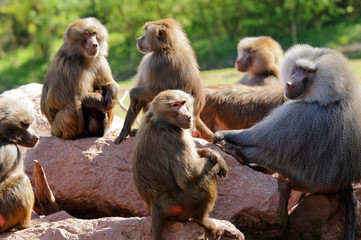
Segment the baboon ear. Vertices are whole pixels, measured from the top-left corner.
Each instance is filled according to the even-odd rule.
[[[165,41],[166,37],[166,31],[164,30],[159,30],[158,35],[158,39],[162,41]]]

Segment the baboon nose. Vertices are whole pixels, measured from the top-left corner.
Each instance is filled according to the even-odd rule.
[[[293,82],[287,82],[286,85],[287,88],[293,88],[294,87],[292,83]]]

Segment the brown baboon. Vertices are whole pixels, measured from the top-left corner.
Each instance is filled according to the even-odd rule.
[[[39,137],[33,131],[30,127],[35,118],[33,113],[23,105],[16,101],[11,99],[2,98],[0,101],[0,233],[10,230],[14,228],[19,229],[25,228],[30,225],[31,213],[34,203],[34,195],[31,184],[24,171],[23,161],[18,145],[26,147],[34,147],[38,141]]]
[[[283,57],[283,51],[279,43],[270,37],[262,36],[260,37],[247,37],[240,40],[237,46],[237,50],[238,54],[237,59],[235,65],[236,69],[241,72],[248,72],[237,82],[242,84],[251,86],[268,85],[281,85],[279,78],[279,69],[282,57]]]
[[[47,118],[50,123],[52,135],[65,139],[75,139],[81,137],[103,136],[112,122],[114,115],[114,109],[118,92],[118,86],[112,76],[111,70],[107,61],[108,49],[107,40],[108,34],[106,29],[95,17],[76,20],[69,25],[64,36],[64,43],[56,54],[52,63],[45,77],[41,99],[41,111]]]
[[[147,54],[143,58],[139,66],[138,72],[135,78],[137,82],[135,87],[130,92],[131,105],[127,113],[123,128],[115,143],[119,143],[126,138],[137,115],[143,109],[144,113],[148,109],[148,105],[159,92],[169,89],[179,89],[191,94],[194,98],[194,113],[195,117],[194,121],[195,127],[199,131],[200,137],[210,141],[213,134],[202,121],[199,115],[204,105],[204,96],[202,83],[200,77],[200,73],[195,54],[186,35],[178,22],[173,19],[164,19],[152,22],[149,22],[144,25],[145,34],[141,37],[137,39],[137,46],[140,51]]]
[[[249,128],[264,118],[273,109],[284,103],[285,99],[283,95],[283,89],[281,85],[277,86],[265,86],[253,87],[240,84],[235,84],[231,85],[222,85],[208,86],[204,88],[206,103],[200,115],[203,121],[213,132],[221,130],[228,130]]]
[[[162,236],[162,230],[168,218],[181,221],[185,221],[192,218],[215,234],[215,225],[207,216],[212,209],[216,198],[217,183],[216,174],[225,177],[228,171],[226,163],[218,152],[207,148],[197,149],[189,129],[193,126],[193,98],[188,94],[180,90],[167,90],[159,94],[151,103],[149,109],[143,117],[136,139],[136,144],[133,154],[133,175],[135,184],[142,198],[146,203],[152,218],[152,228],[154,240],[160,240]]]
[[[224,149],[250,163],[255,163],[277,172],[290,180],[291,185],[309,192],[327,192],[337,189],[345,201],[345,240],[354,239],[355,227],[355,196],[351,184],[361,180],[361,110],[360,106],[361,98],[361,90],[346,58],[337,51],[325,48],[314,48],[308,45],[296,45],[286,52],[281,74],[285,95],[290,101],[275,110],[263,120],[251,128],[246,130],[221,131],[214,134],[213,140],[221,144]]]

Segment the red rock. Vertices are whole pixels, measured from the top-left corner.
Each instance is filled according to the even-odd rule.
[[[130,218],[114,217],[109,217],[89,220],[77,219],[62,211],[36,220],[33,227],[16,232],[0,234],[0,238],[7,240],[30,239],[35,239],[44,240],[55,239],[59,240],[64,239],[81,239],[94,240],[98,239],[107,240],[111,240],[115,239],[122,240],[130,239],[135,240],[151,240],[151,228],[150,217],[145,217],[141,218],[135,217]],[[163,240],[173,240],[206,239],[204,230],[199,224],[192,222],[183,223],[175,222],[169,222],[164,231],[163,236]],[[244,235],[229,222],[220,220],[212,219],[215,223],[217,227],[217,237],[215,240],[227,239],[244,240]]]
[[[113,122],[111,129],[105,137],[99,138],[87,138],[75,140],[64,140],[50,136],[49,126],[45,120],[45,124],[37,124],[43,122],[44,118],[40,113],[38,106],[41,89],[41,85],[35,85],[37,89],[33,89],[34,85],[30,84],[14,90],[10,91],[12,95],[17,95],[23,97],[27,104],[33,104],[38,113],[38,120],[34,129],[38,129],[41,136],[36,148],[27,150],[25,158],[25,169],[32,182],[33,160],[38,160],[44,169],[51,187],[60,207],[77,217],[88,218],[111,216],[148,216],[146,206],[138,194],[133,182],[131,167],[131,159],[134,143],[134,138],[130,138],[124,141],[119,145],[114,144],[113,140],[117,137],[122,126],[122,120]],[[217,146],[200,139],[194,139],[199,147],[209,147],[218,150],[225,159],[229,168],[229,173],[227,177],[218,181],[218,196],[211,217],[231,221],[238,228],[248,236],[263,239],[279,238],[284,230],[287,220],[287,204],[289,189],[286,184],[278,181],[271,176],[260,173],[240,164],[234,157],[225,153]]]

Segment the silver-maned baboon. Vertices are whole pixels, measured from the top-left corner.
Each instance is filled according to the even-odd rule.
[[[288,178],[293,186],[309,192],[326,192],[337,189],[345,200],[345,240],[354,239],[355,225],[355,197],[351,184],[361,180],[361,93],[360,88],[346,58],[337,51],[325,48],[314,48],[308,45],[296,45],[286,52],[282,67],[281,76],[285,95],[289,100],[286,104],[276,109],[262,121],[251,128],[246,130],[224,131],[217,132],[213,138],[214,141],[221,144],[223,148],[232,153],[241,156],[244,161],[258,164],[277,172]]]
[[[216,199],[217,185],[216,175],[218,174],[222,177],[226,176],[228,171],[226,163],[218,152],[207,148],[197,149],[190,132],[193,122],[193,98],[188,94],[180,90],[168,90],[160,93],[151,103],[149,109],[143,117],[136,138],[136,143],[133,155],[133,175],[135,184],[142,198],[146,203],[152,218],[152,228],[154,240],[160,240],[162,236],[162,230],[168,218],[175,220],[185,221],[192,218],[207,228],[211,233],[215,233],[215,225],[208,217]]]
[[[35,120],[34,114],[27,108],[23,105],[16,101],[11,99],[2,98],[0,101],[0,233],[10,230],[13,228],[20,229],[30,226],[31,213],[34,203],[34,195],[30,181],[24,172],[23,162],[20,151],[17,145],[28,147],[34,147],[38,141],[39,137],[33,131],[30,126]]]
[[[124,140],[131,131],[131,127],[136,117],[143,108],[144,113],[148,109],[148,105],[159,92],[170,89],[179,89],[191,94],[194,99],[194,126],[199,132],[200,137],[210,141],[213,134],[201,120],[199,114],[203,107],[205,102],[202,83],[201,81],[199,68],[195,54],[185,33],[181,25],[173,19],[163,19],[152,22],[149,22],[144,25],[145,34],[137,39],[137,45],[139,50],[146,54],[139,65],[138,72],[135,78],[137,82],[135,86],[130,92],[131,105],[127,113],[123,127],[120,134],[115,141],[117,144]]]

